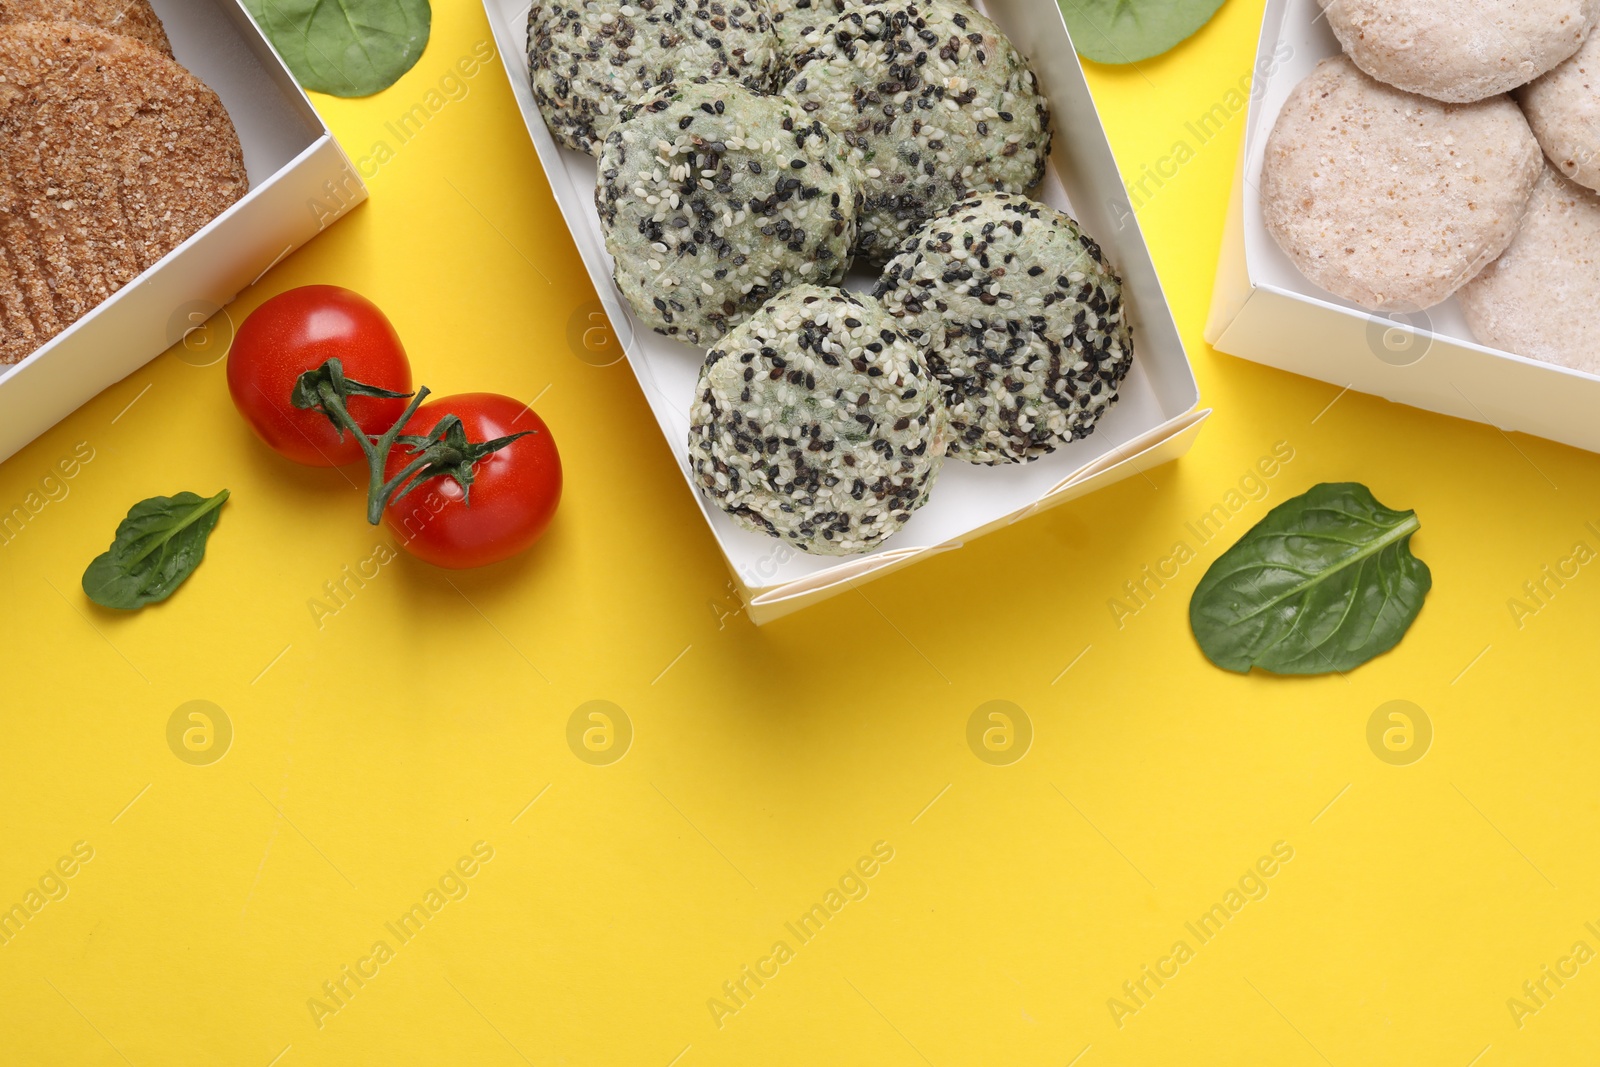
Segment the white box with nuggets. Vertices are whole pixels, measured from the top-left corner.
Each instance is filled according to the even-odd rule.
[[[1422,310],[1369,311],[1311,283],[1273,238],[1263,211],[1263,177],[1268,141],[1291,93],[1324,59],[1340,54],[1340,44],[1317,0],[1267,0],[1258,51],[1256,84],[1226,228],[1206,338],[1219,351],[1422,409],[1536,435],[1592,451],[1600,451],[1600,377],[1495,348],[1476,339],[1457,296]],[[1535,312],[1555,317],[1577,310],[1556,297]],[[1583,314],[1589,315],[1600,293],[1589,293]]]
[[[158,41],[163,28],[174,59],[218,95],[238,134],[249,191],[163,255],[127,282],[18,362],[0,366],[0,460],[11,455],[98,393],[166,350],[189,339],[191,360],[213,362],[226,352],[226,344],[203,343],[191,332],[214,316],[244,288],[367,196],[365,187],[324,123],[238,0],[148,0],[162,26],[154,29],[143,7],[135,29],[121,35]],[[35,240],[75,240],[96,231],[92,217],[70,235],[35,233]],[[119,244],[128,230],[101,224],[98,231]],[[13,315],[30,305],[18,302],[6,310]],[[8,278],[18,274],[7,261]]]
[[[613,280],[613,260],[607,251],[595,195],[597,167],[593,157],[558,144],[539,109],[526,65],[529,0],[484,0],[497,44],[553,192],[638,381],[740,588],[753,622],[763,623],[1048,508],[1186,453],[1208,412],[1199,408],[1197,385],[1137,223],[1122,209],[1127,196],[1059,9],[1047,0],[979,0],[975,7],[993,19],[1029,61],[1051,112],[1053,144],[1043,181],[1029,195],[1073,216],[1122,276],[1124,303],[1135,341],[1131,371],[1120,387],[1120,398],[1091,433],[1031,462],[987,467],[947,459],[926,505],[876,548],[848,556],[806,554],[787,542],[742,527],[706,498],[695,484],[689,441],[691,416],[706,349],[655,333],[634,314]],[[844,277],[844,287],[859,292],[877,280],[879,269],[859,264]]]

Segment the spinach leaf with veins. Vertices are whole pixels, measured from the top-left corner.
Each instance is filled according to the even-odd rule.
[[[119,525],[111,548],[91,562],[83,575],[82,586],[87,597],[106,608],[132,611],[167,598],[191,575],[203,560],[207,541],[230,494],[225,490],[208,499],[186,491],[171,497],[153,497],[134,505]]]
[[[1220,7],[1224,0],[1059,0],[1075,48],[1080,55],[1096,62],[1111,64],[1129,64],[1164,53],[1194,34],[1208,22]]]
[[[1395,511],[1382,506],[1365,486],[1355,483],[1324,483],[1278,506],[1212,565],[1197,587],[1190,605],[1190,625],[1203,652],[1216,666],[1242,673],[1256,667],[1278,674],[1316,674],[1347,671],[1396,646],[1417,616],[1433,581],[1428,566],[1412,554],[1408,543],[1421,526],[1414,511]]]
[[[363,97],[386,89],[412,68],[425,50],[432,29],[430,0],[245,0],[245,4],[303,88],[342,97]]]

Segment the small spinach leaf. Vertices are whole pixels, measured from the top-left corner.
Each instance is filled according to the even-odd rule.
[[[110,550],[93,560],[81,579],[84,592],[93,602],[112,609],[132,610],[166,599],[190,576],[203,560],[207,540],[218,520],[219,510],[231,495],[225,490],[208,499],[186,492],[170,497],[156,497],[137,503],[119,525]]]
[[[1197,587],[1190,605],[1190,624],[1203,653],[1218,667],[1243,673],[1254,667],[1280,674],[1316,674],[1347,671],[1396,646],[1420,611],[1432,583],[1430,569],[1410,552],[1409,541],[1420,525],[1414,511],[1397,512],[1380,505],[1365,486],[1355,483],[1324,483],[1278,506],[1213,564]]]
[[[304,88],[341,97],[364,97],[390,87],[418,61],[428,43],[431,30],[430,0],[244,0],[247,7]]]
[[[1209,21],[1224,0],[1059,0],[1075,47],[1080,55],[1096,62],[1111,64],[1134,63],[1166,52],[1195,33]]]

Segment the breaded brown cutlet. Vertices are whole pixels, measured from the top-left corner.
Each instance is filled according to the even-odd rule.
[[[0,0],[0,25],[22,22],[39,21],[79,22],[138,39],[171,57],[172,50],[162,24],[148,0]]]
[[[218,96],[177,63],[137,40],[76,23],[22,23],[0,28],[0,364],[20,361],[128,283],[244,195],[248,180],[236,131]]]

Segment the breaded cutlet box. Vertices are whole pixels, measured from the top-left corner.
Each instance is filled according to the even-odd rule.
[[[628,360],[752,621],[763,624],[1185,453],[1205,420],[1193,375],[1061,16],[1049,0],[885,0],[884,4],[782,3],[776,25],[764,4],[688,0],[669,9],[622,0],[483,0],[541,166],[600,297],[590,332],[610,330]]]
[[[174,346],[192,364],[223,359],[231,329],[225,306],[243,289],[366,197],[365,185],[239,0],[0,0],[0,459],[9,456],[102,390]]]

